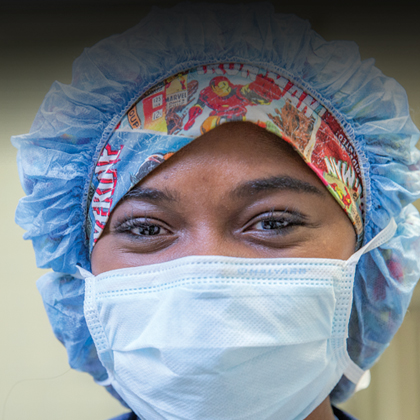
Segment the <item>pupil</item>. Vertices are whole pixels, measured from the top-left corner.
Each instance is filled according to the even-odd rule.
[[[284,225],[284,224],[280,223],[282,222],[271,220],[265,220],[267,221],[263,221],[262,225],[263,229],[278,229]]]
[[[160,228],[158,226],[154,225],[149,225],[151,226],[146,226],[142,227],[140,233],[144,235],[155,235],[159,233],[160,232]]]

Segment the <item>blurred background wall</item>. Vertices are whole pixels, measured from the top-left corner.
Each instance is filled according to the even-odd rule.
[[[2,182],[0,205],[0,407],[0,420],[21,420],[27,418],[34,420],[104,420],[123,412],[123,408],[87,375],[69,370],[65,351],[52,333],[34,282],[45,272],[37,268],[30,243],[22,240],[23,231],[13,223],[14,211],[22,192],[15,163],[16,153],[9,140],[11,135],[28,132],[40,103],[54,80],[66,83],[71,82],[71,66],[73,61],[83,50],[105,37],[125,30],[136,24],[150,9],[152,3],[167,7],[177,2],[143,1],[87,0],[83,3],[68,0],[54,1],[42,1],[22,0],[14,3],[3,0],[0,6],[0,160],[0,178]],[[326,0],[322,2],[272,2],[278,12],[293,13],[310,20],[314,29],[328,40],[353,40],[359,44],[362,58],[375,57],[377,66],[387,75],[396,78],[407,90],[413,119],[420,127],[420,47],[419,14],[408,1],[399,1],[391,4],[359,1],[338,3]],[[372,372],[371,387],[355,395],[344,407],[361,420],[397,420],[420,419],[420,291],[417,290],[404,324],[394,340]]]

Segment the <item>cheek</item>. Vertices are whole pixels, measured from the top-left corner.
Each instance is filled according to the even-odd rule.
[[[92,252],[91,259],[91,266],[92,274],[97,275],[109,271],[124,268],[133,267],[161,263],[185,256],[185,252],[181,249],[171,248],[165,252],[145,253],[140,252],[132,245],[122,244],[111,235],[106,235],[101,237],[95,245]],[[188,255],[193,255],[191,251]]]
[[[102,250],[101,248],[102,238],[100,238],[94,247],[91,256],[91,268],[92,274],[96,276],[97,275],[103,272],[107,271],[107,267],[106,263],[107,259],[106,253],[106,249]]]
[[[117,248],[116,250],[112,240],[111,236],[107,235],[102,235],[97,242],[94,247],[91,256],[91,264],[92,274],[97,275],[110,270],[121,268],[128,267],[126,259],[123,253],[122,255]]]
[[[340,209],[343,214],[340,221],[334,224],[331,229],[325,230],[320,236],[320,247],[324,248],[328,258],[346,260],[355,252],[356,240],[356,236],[355,231],[351,222],[345,213]]]

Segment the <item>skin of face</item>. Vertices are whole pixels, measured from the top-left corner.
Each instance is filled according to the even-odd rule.
[[[92,273],[96,275],[114,269],[160,263],[191,255],[216,255],[251,258],[286,258],[290,257],[347,259],[354,253],[356,241],[353,226],[348,217],[315,174],[289,145],[277,136],[249,122],[230,122],[222,125],[196,139],[149,174],[114,209],[102,234],[91,253]],[[328,398],[308,416],[307,420],[329,420],[334,418]]]

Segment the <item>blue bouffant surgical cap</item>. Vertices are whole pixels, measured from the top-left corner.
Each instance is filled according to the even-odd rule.
[[[420,153],[415,147],[420,133],[411,120],[405,91],[396,81],[383,75],[370,60],[361,61],[357,45],[348,41],[327,42],[310,28],[309,23],[295,16],[275,14],[272,6],[267,3],[240,5],[183,3],[170,9],[155,9],[135,27],[122,34],[105,39],[83,53],[74,63],[72,83],[68,85],[55,82],[46,96],[28,134],[13,137],[12,142],[18,149],[19,174],[26,196],[20,200],[16,213],[16,222],[27,231],[24,237],[33,241],[38,267],[54,270],[41,278],[38,284],[54,333],[66,347],[71,367],[91,374],[97,382],[106,384],[107,374],[99,360],[83,314],[84,282],[76,276],[76,265],[90,270],[89,212],[92,195],[91,181],[109,139],[124,116],[145,92],[171,76],[190,69],[220,63],[243,63],[284,75],[319,101],[345,129],[357,152],[363,181],[363,242],[367,243],[394,218],[398,227],[395,235],[390,241],[362,257],[357,267],[353,304],[349,327],[348,352],[355,363],[365,370],[369,369],[384,351],[401,324],[420,273],[420,217],[412,202],[420,197]],[[331,394],[333,403],[344,401],[355,391],[355,385],[343,377]],[[139,141],[158,144],[169,136],[165,133],[138,133]],[[110,392],[119,398],[111,386],[106,386]]]

